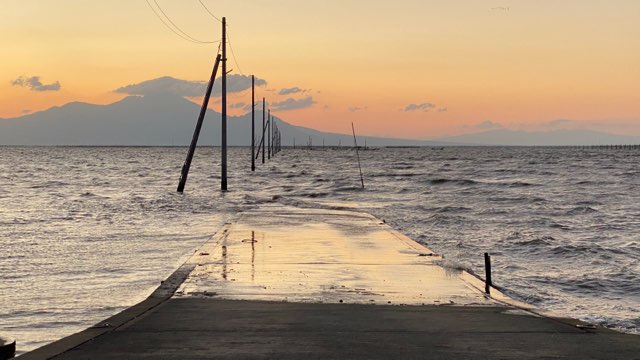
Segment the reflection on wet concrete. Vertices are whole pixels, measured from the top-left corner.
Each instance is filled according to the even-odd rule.
[[[177,297],[212,295],[222,299],[373,304],[390,304],[495,305],[494,301],[483,294],[478,280],[463,271],[445,269],[434,263],[442,258],[426,248],[392,229],[381,221],[367,214],[357,212],[294,208],[274,205],[242,213],[227,229],[203,246],[198,256],[191,260],[198,264],[176,293]]]

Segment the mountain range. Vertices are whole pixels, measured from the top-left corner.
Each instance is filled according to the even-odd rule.
[[[189,100],[175,95],[159,94],[142,96],[129,96],[115,103],[104,105],[73,102],[46,110],[10,119],[0,119],[0,145],[68,145],[91,146],[146,146],[189,145],[200,107]],[[560,130],[545,132],[529,132],[498,129],[478,133],[428,140],[404,139],[364,136],[358,136],[359,145],[380,146],[437,146],[460,145],[507,145],[522,146],[545,145],[594,145],[617,144],[640,144],[640,138],[586,130]],[[281,131],[284,146],[305,145],[310,141],[315,146],[324,144],[328,146],[352,146],[353,135],[323,132],[306,127],[294,126],[276,117],[275,122]],[[250,114],[228,117],[228,144],[232,146],[250,146],[251,120]],[[220,114],[208,109],[200,140],[199,145],[220,145]],[[256,116],[256,138],[260,141],[262,121],[260,108]]]

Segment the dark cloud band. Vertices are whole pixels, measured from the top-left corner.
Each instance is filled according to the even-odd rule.
[[[14,86],[26,87],[33,91],[43,92],[48,91],[58,91],[61,89],[61,85],[59,81],[55,81],[54,83],[47,84],[43,84],[40,80],[40,76],[25,77],[27,76],[22,76],[10,82]]]
[[[166,76],[160,78],[144,81],[136,84],[132,84],[116,89],[114,92],[132,95],[173,95],[185,97],[194,97],[204,95],[206,89],[207,83],[203,81],[192,81],[173,78],[173,77]],[[236,93],[251,89],[251,77],[249,76],[232,74],[227,76],[227,88],[229,93]],[[217,78],[212,96],[221,96],[221,81]],[[266,86],[267,82],[262,79],[256,78],[255,81],[256,86]]]

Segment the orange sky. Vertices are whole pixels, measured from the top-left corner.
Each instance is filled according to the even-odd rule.
[[[312,1],[286,0],[223,1],[201,0],[214,14],[228,17],[230,37],[242,74],[254,74],[268,81],[268,87],[258,89],[258,97],[266,96],[271,102],[311,96],[315,104],[302,110],[283,111],[277,114],[289,122],[335,132],[348,132],[353,120],[362,134],[424,138],[478,131],[485,120],[514,129],[550,129],[548,121],[570,118],[585,127],[640,136],[640,2],[635,0],[613,1],[567,0],[442,1],[402,0],[379,2],[359,0],[334,0]],[[164,76],[190,80],[207,80],[218,45],[193,44],[178,37],[165,28],[144,0],[115,0],[101,3],[76,0],[3,0],[0,4],[0,30],[3,47],[0,71],[0,117],[8,118],[72,101],[108,103],[126,96],[112,92],[119,87]],[[200,40],[220,39],[220,24],[207,14],[197,0],[155,0],[182,30]],[[34,91],[28,87],[11,85],[19,77],[39,76],[43,86],[60,82],[59,91]],[[308,90],[304,93],[277,97],[277,90],[294,87]],[[403,111],[409,104],[435,104],[428,110]],[[231,95],[231,102],[250,102],[250,92]],[[232,60],[229,67],[240,73]]]

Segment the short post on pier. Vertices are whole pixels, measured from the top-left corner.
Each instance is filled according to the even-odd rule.
[[[490,295],[490,290],[492,286],[491,269],[491,261],[489,253],[484,253],[485,267],[485,293],[489,295]]]

